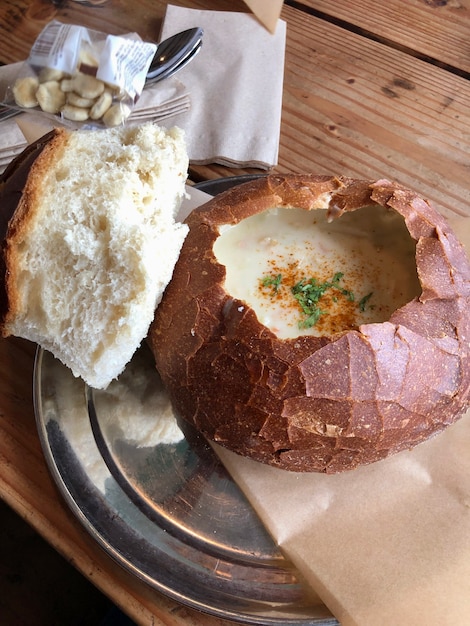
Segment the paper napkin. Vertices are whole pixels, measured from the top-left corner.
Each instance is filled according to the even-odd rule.
[[[162,40],[180,31],[197,26],[202,27],[204,31],[202,48],[195,58],[177,75],[187,88],[191,99],[191,110],[178,119],[178,125],[185,129],[190,161],[195,164],[217,163],[233,167],[252,167],[266,169],[277,165],[281,117],[286,28],[285,21],[279,20],[274,34],[268,32],[252,13],[244,13],[188,9],[168,5],[161,34]]]
[[[442,434],[416,448],[372,465],[342,475],[295,474],[259,464],[217,447],[216,451],[229,472],[245,494],[280,548],[343,626],[469,626],[470,615],[470,413]]]
[[[343,626],[468,626],[470,622],[470,412],[444,432],[407,452],[402,452],[377,463],[338,475],[300,474],[277,469],[243,458],[215,445],[214,449],[263,521],[265,526],[282,550]],[[452,224],[470,252],[470,218],[460,218]]]
[[[191,105],[191,101],[186,87],[175,75],[149,86],[144,89],[130,117],[131,122],[153,121],[159,123],[170,118],[176,118],[190,109]]]
[[[14,117],[0,122],[0,173],[2,173],[13,158],[23,151],[27,144],[27,140],[16,123]]]

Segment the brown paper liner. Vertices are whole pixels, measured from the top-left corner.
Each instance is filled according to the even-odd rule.
[[[255,15],[258,19],[271,33],[275,32],[278,19],[279,19],[283,4],[283,0],[245,0],[245,3]]]
[[[338,475],[298,474],[277,469],[246,459],[215,445],[215,450],[258,514],[275,541],[343,626],[468,626],[470,622],[470,411],[445,431],[410,451],[402,452],[380,462]],[[470,248],[470,218],[451,219],[451,223],[462,241]]]

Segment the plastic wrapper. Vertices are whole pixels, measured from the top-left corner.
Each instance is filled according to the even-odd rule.
[[[47,116],[60,120],[63,124],[73,126],[116,126],[122,124],[131,113],[145,85],[146,75],[157,48],[156,44],[144,42],[135,34],[116,36],[96,31],[77,25],[64,24],[53,20],[42,31],[32,46],[28,59],[20,65],[17,75],[6,90],[3,104],[19,110],[38,111]]]

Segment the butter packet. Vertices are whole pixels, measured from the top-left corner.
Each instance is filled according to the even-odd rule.
[[[156,44],[144,42],[135,33],[117,37],[77,25],[64,24],[54,20],[45,27],[32,46],[28,59],[20,66],[18,74],[6,90],[4,104],[20,110],[35,110],[58,119],[66,125],[119,126],[128,118],[144,87],[147,72],[157,49]]]

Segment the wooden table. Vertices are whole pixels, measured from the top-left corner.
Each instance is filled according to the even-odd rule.
[[[275,172],[339,173],[362,178],[391,178],[411,187],[431,200],[446,215],[467,215],[470,186],[470,0],[390,0],[384,4],[373,0],[287,0],[281,16],[288,23],[283,109],[279,159]],[[64,503],[47,470],[34,423],[31,386],[35,346],[21,340],[13,339],[0,341],[0,496],[76,567],[138,623],[179,626],[224,624],[219,618],[204,616],[163,597],[121,569],[95,544]],[[90,6],[70,0],[3,0],[0,6],[0,62],[7,63],[25,59],[32,43],[46,22],[54,18],[117,34],[133,30],[148,40],[157,38],[166,4],[158,0],[110,0],[102,6]],[[195,0],[191,3],[174,0],[173,4],[202,9],[247,11],[241,0]],[[245,172],[219,166],[192,167],[191,176],[195,181]]]

